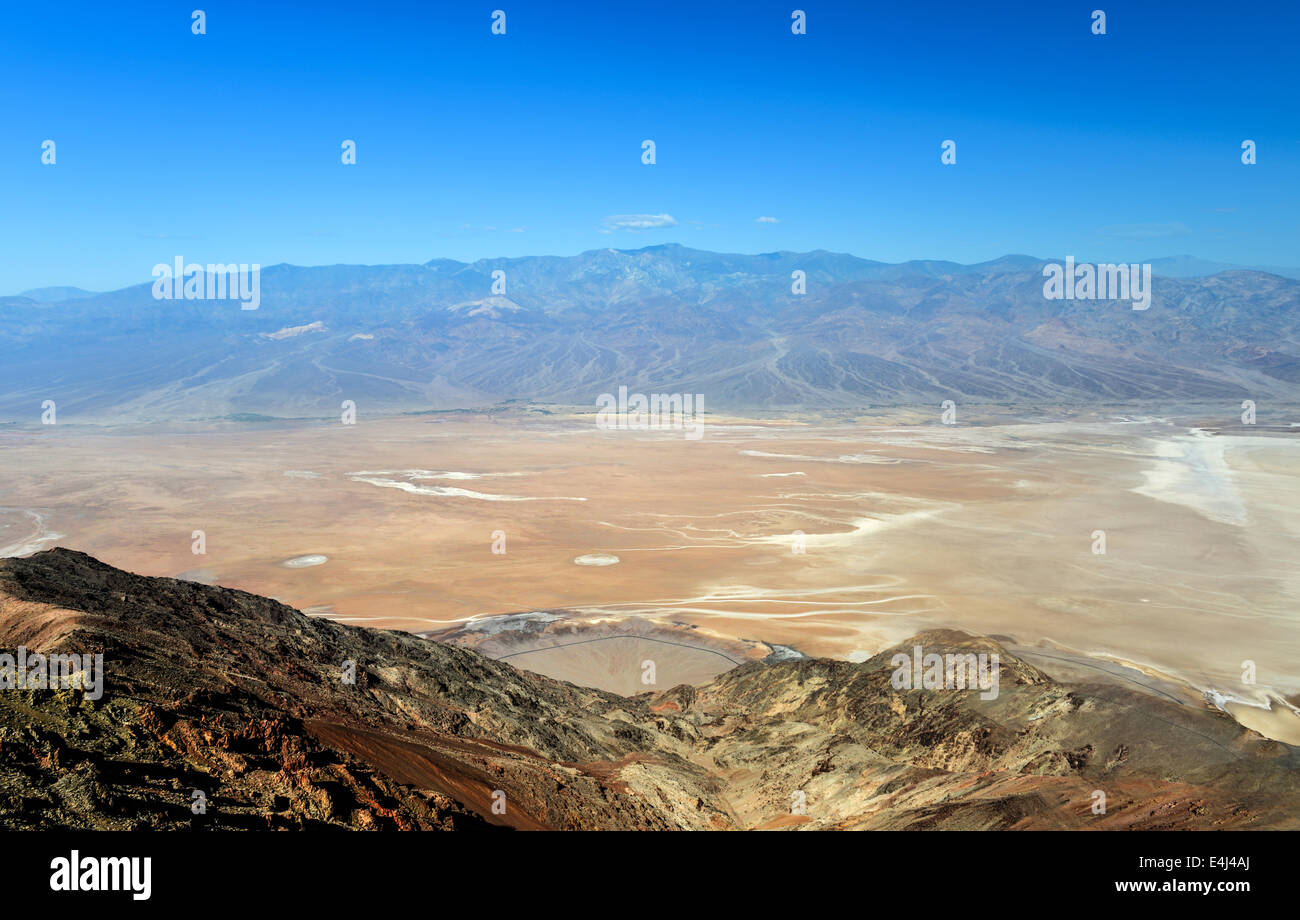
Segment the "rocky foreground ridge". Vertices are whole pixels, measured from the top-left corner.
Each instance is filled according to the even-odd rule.
[[[0,828],[427,829],[776,829],[1273,828],[1300,826],[1300,750],[1256,735],[1217,711],[1182,705],[1113,683],[1063,685],[988,640],[953,631],[928,631],[901,649],[1000,653],[1000,694],[986,701],[976,691],[896,690],[890,685],[892,648],[861,664],[819,659],[746,663],[707,683],[626,698],[541,677],[462,649],[403,633],[363,629],[308,617],[281,603],[241,591],[129,574],[73,550],[53,549],[25,559],[0,559],[0,652],[104,654],[103,694],[95,701],[75,689],[0,689]],[[207,811],[194,814],[195,789],[203,793]],[[1105,814],[1093,813],[1098,790],[1106,796]],[[341,679],[348,662],[355,662],[355,683]]]

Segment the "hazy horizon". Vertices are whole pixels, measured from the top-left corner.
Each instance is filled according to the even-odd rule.
[[[823,247],[810,250],[769,250],[753,252],[703,249],[676,241],[666,241],[637,247],[596,247],[572,253],[538,252],[512,256],[488,255],[467,260],[438,255],[416,262],[362,262],[344,261],[314,264],[283,262],[261,265],[262,270],[280,267],[311,269],[339,267],[383,268],[388,267],[419,267],[442,261],[453,261],[467,266],[532,259],[571,259],[605,250],[627,254],[675,248],[689,249],[709,254],[754,257],[773,255],[805,255],[824,253],[892,266],[899,266],[916,263],[948,263],[967,268],[996,263],[1009,259],[1030,259],[1046,263],[1063,259],[1067,254],[1056,256],[1041,256],[1023,252],[1006,252],[992,258],[969,262],[933,256],[922,256],[892,261],[852,252],[832,250]],[[1196,277],[1234,270],[1259,271],[1300,279],[1300,266],[1286,265],[1239,264],[1203,258],[1185,252],[1127,260],[1134,263],[1186,267],[1188,271],[1164,272],[1172,277]],[[31,287],[8,294],[0,293],[0,297],[20,297],[32,293],[50,292],[63,289],[79,292],[69,299],[116,292],[144,284],[152,284],[152,277],[114,287],[91,289],[67,280]],[[1078,263],[1103,263],[1108,260],[1068,253]],[[207,259],[192,259],[183,253],[177,253],[184,256],[186,263],[207,264]]]

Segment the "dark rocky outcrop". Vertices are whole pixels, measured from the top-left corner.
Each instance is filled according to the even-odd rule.
[[[369,630],[308,617],[278,602],[236,590],[124,573],[81,553],[57,548],[25,559],[0,560],[0,651],[104,654],[104,692],[96,701],[77,689],[0,689],[0,826],[11,828],[351,828],[364,829],[873,827],[886,828],[1163,827],[1295,827],[1300,821],[1300,751],[1248,732],[1222,714],[1113,684],[1062,685],[992,641],[952,631],[930,631],[914,640],[935,651],[1000,652],[1000,695],[983,701],[975,691],[894,690],[889,650],[862,664],[816,659],[746,663],[702,686],[624,697],[543,678],[465,650],[403,633]],[[1091,810],[1098,789],[1108,797],[1105,815]],[[195,789],[206,796],[206,814],[191,810]],[[355,663],[355,681],[343,679],[349,662]]]

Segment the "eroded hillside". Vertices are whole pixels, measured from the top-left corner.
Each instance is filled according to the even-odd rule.
[[[989,640],[948,631],[926,633],[903,646],[1000,654],[1002,680],[995,700],[973,691],[895,690],[889,649],[862,664],[816,659],[746,663],[704,684],[626,698],[541,677],[462,649],[403,633],[368,630],[307,617],[278,602],[236,590],[128,574],[75,551],[55,549],[24,559],[0,560],[0,650],[104,655],[102,694],[93,700],[81,689],[6,689],[0,693],[0,825],[11,828],[213,827],[218,828],[730,828],[1133,828],[1295,827],[1300,824],[1300,751],[1244,730],[1225,715],[1111,684],[1063,685]],[[1092,813],[1097,789],[1107,796],[1106,814]],[[194,814],[195,790],[203,792],[207,812]]]

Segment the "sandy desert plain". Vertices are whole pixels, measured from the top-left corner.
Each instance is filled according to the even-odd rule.
[[[626,693],[637,692],[642,659],[657,660],[659,687],[706,680],[744,658],[796,653],[861,660],[924,629],[941,626],[999,637],[1049,674],[1101,672],[1193,706],[1218,705],[1267,736],[1300,745],[1300,432],[1287,417],[1247,428],[1228,405],[1167,410],[963,410],[961,425],[942,426],[937,408],[828,416],[712,417],[699,441],[675,432],[601,431],[590,409],[436,413],[362,419],[101,426],[0,427],[0,557],[65,545],[132,572],[192,579],[272,596],[316,616],[449,638],[542,673]],[[195,531],[202,531],[206,553],[195,554]],[[1242,680],[1251,661],[1256,682]]]

